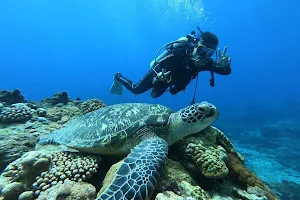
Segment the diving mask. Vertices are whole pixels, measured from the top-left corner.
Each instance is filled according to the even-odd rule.
[[[210,57],[214,54],[215,50],[207,47],[205,45],[201,44],[197,44],[195,47],[197,50],[197,54],[201,56],[206,55],[208,57]]]

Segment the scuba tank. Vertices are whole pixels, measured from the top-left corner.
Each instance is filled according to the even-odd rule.
[[[195,31],[192,31],[191,33],[186,36],[187,40],[183,37],[178,40],[169,42],[169,43],[164,44],[164,45],[159,48],[155,55],[154,62],[154,64],[157,63],[157,58],[159,53],[162,49],[166,47],[166,50],[169,52],[174,48],[173,45],[176,44],[184,43],[188,43],[188,47],[191,48],[193,48],[195,44],[197,44],[199,40],[199,38],[196,38],[195,33]]]
[[[200,40],[200,36],[199,37],[196,37],[196,32],[193,30],[191,33],[186,36],[186,37],[188,40],[186,41],[184,37],[180,38],[179,40],[173,41],[170,42],[165,44],[159,48],[155,55],[154,62],[154,64],[157,63],[157,58],[159,53],[162,49],[166,47],[167,52],[168,51],[172,50],[174,44],[183,43],[188,43],[189,48],[194,47]],[[199,27],[198,25],[197,28],[201,35],[203,33]]]

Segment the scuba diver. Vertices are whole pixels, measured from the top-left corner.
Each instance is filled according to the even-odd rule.
[[[195,31],[193,31],[185,37],[181,37],[176,41],[171,42],[164,45],[157,51],[155,58],[150,64],[150,69],[142,79],[137,83],[135,83],[124,76],[120,72],[116,73],[110,92],[114,94],[122,95],[122,85],[135,94],[140,94],[152,89],[151,94],[152,98],[160,97],[169,87],[169,92],[174,95],[181,91],[185,90],[185,89],[191,81],[197,77],[198,82],[198,73],[204,71],[209,71],[211,75],[210,84],[214,88],[214,73],[222,75],[229,75],[231,72],[230,63],[231,65],[231,57],[226,53],[227,47],[225,46],[222,54],[218,48],[218,38],[214,33],[208,32],[202,32],[200,28],[197,27],[200,33],[200,37],[196,37]],[[161,55],[157,56],[160,50],[166,47],[166,50]],[[216,53],[216,62],[211,58],[214,53]],[[197,81],[195,91],[196,94]],[[193,101],[195,100],[195,93]]]

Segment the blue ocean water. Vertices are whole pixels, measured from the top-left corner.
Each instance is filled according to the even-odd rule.
[[[38,101],[59,91],[67,91],[72,98],[80,97],[81,99],[98,98],[109,104],[124,102],[137,102],[160,103],[176,110],[190,104],[193,96],[195,81],[190,84],[185,91],[173,96],[168,93],[157,99],[152,99],[149,92],[136,96],[125,90],[122,96],[110,95],[109,90],[115,72],[120,72],[136,82],[145,75],[156,52],[163,44],[188,34],[198,26],[205,31],[212,31],[218,35],[220,48],[228,45],[228,52],[232,58],[232,74],[225,76],[216,75],[216,86],[212,89],[209,84],[210,73],[206,72],[200,73],[196,100],[213,102],[220,110],[220,120],[215,123],[231,133],[230,137],[238,144],[265,151],[280,150],[278,160],[285,160],[287,154],[292,155],[291,160],[299,159],[298,151],[300,107],[299,55],[298,51],[300,30],[299,26],[300,16],[299,12],[300,2],[293,0],[287,2],[266,0],[241,1],[235,0],[224,1],[170,0],[153,0],[77,1],[0,1],[0,89],[10,90],[18,88],[27,99]],[[300,167],[296,163],[284,166],[300,172]]]

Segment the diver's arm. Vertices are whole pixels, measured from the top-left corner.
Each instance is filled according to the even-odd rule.
[[[229,63],[226,67],[220,67],[216,61],[215,61],[211,58],[210,58],[205,61],[204,65],[201,65],[198,70],[199,72],[202,71],[211,71],[221,75],[227,75],[231,74],[231,68]]]
[[[188,41],[189,42],[187,37],[182,37],[177,40],[179,42],[177,43],[172,44],[172,48],[176,48],[183,47],[188,45]],[[166,56],[170,54],[170,52],[166,50],[163,53],[158,56],[157,55],[156,62],[158,62],[159,61]],[[152,68],[155,62],[155,58],[152,62],[151,60],[150,67],[151,68]]]
[[[213,70],[210,70],[218,74],[223,75],[227,75],[231,74],[231,70],[232,71],[229,63],[226,67],[221,67],[214,61],[215,64],[213,65],[211,69]]]

